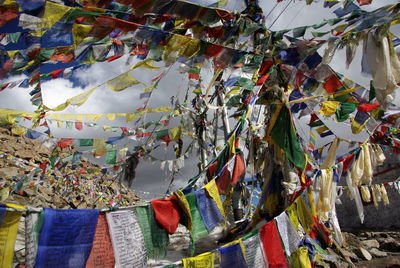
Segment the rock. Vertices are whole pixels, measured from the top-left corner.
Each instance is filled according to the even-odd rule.
[[[382,257],[387,257],[388,254],[386,252],[378,250],[377,248],[373,248],[369,250],[369,251],[373,257],[381,258]]]
[[[4,167],[6,168],[1,168],[0,170],[0,174],[5,174],[7,176],[17,176],[19,172],[19,169],[16,167]]]
[[[39,186],[38,185],[38,190],[39,192],[44,194],[47,195],[51,196],[53,193],[51,189],[47,187]]]
[[[365,249],[361,247],[354,249],[354,253],[360,258],[364,260],[368,260],[368,261],[372,259],[372,257],[370,253]]]
[[[355,235],[351,233],[342,232],[344,233],[342,233],[344,238],[344,239],[346,242],[348,246],[358,247],[360,243],[360,239]]]
[[[390,236],[386,233],[380,233],[379,235],[383,238],[387,238]]]
[[[353,252],[345,249],[343,249],[341,250],[344,256],[349,258],[350,260],[355,262],[359,261],[359,257]]]
[[[392,238],[391,240],[386,241],[382,243],[381,242],[380,248],[383,250],[391,252],[400,252],[400,242],[397,241]]]
[[[379,243],[376,239],[371,239],[367,240],[364,240],[360,242],[360,244],[362,247],[369,248],[379,248],[380,244]]]

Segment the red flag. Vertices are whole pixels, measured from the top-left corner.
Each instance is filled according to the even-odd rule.
[[[74,139],[62,139],[58,142],[57,147],[58,147],[63,149],[68,147],[72,145],[74,143]]]
[[[357,106],[357,110],[361,112],[367,113],[381,106],[378,104],[362,104]]]
[[[78,130],[82,130],[83,128],[83,123],[81,122],[75,122],[75,128]]]
[[[155,218],[156,222],[166,230],[170,234],[175,233],[180,221],[180,208],[176,196],[172,194],[171,198],[162,200],[155,200],[151,201],[152,206],[154,210]]]
[[[358,2],[360,6],[367,5],[371,4],[372,2],[372,0],[357,0],[357,2]]]
[[[56,78],[65,70],[63,69],[59,69],[57,70],[51,71],[50,74],[52,78]]]
[[[333,74],[326,80],[324,86],[323,86],[326,91],[331,94],[332,93],[333,93],[337,90],[343,86],[343,85],[339,78],[334,74]]]
[[[267,257],[269,267],[289,268],[286,260],[277,227],[276,227],[274,219],[266,224],[261,228],[260,235],[263,246],[264,251]]]
[[[6,88],[7,88],[10,83],[11,82],[9,82],[1,86],[0,87],[0,91],[2,91]]]
[[[235,157],[235,164],[231,180],[231,185],[233,185],[240,181],[240,180],[244,178],[245,174],[245,163],[242,155],[238,154]]]

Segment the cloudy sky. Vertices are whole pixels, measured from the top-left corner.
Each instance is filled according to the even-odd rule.
[[[42,84],[42,91],[44,102],[48,107],[53,107],[65,101],[66,99],[100,84],[124,72],[131,66],[139,60],[130,59],[126,56],[109,63],[96,63],[85,69],[80,69],[73,74],[75,83],[67,79],[54,79]],[[267,27],[273,30],[280,30],[315,24],[334,17],[333,11],[337,6],[330,9],[322,7],[324,1],[317,1],[308,7],[304,1],[292,1],[288,0],[278,3],[274,0],[259,0],[265,14]],[[69,107],[62,113],[126,113],[131,112],[142,105],[143,101],[138,99],[144,85],[137,85],[120,92],[113,92],[104,85],[97,90],[82,107]],[[136,173],[136,178],[133,188],[146,199],[158,197],[165,192],[170,179],[169,174],[160,169],[160,162],[152,164],[141,161]],[[170,106],[170,96],[177,95],[182,100],[187,88],[187,75],[179,72],[179,63],[176,63],[161,81],[159,86],[151,97],[148,107]],[[0,107],[28,111],[34,111],[35,107],[30,104],[29,88],[15,88],[0,93]],[[331,65],[334,69],[362,85],[368,85],[371,78],[361,75],[360,50],[349,69],[345,68],[344,54],[340,51],[334,58]],[[59,137],[95,138],[117,136],[111,132],[106,133],[100,128],[85,128],[81,131],[58,128],[56,124],[51,124],[51,129],[54,136]],[[182,186],[187,179],[197,174],[196,157],[187,160],[185,166],[175,180],[175,188]],[[138,69],[131,72],[135,78],[144,83],[151,84],[150,80],[160,74],[165,68],[157,70],[145,71]],[[165,150],[162,146],[154,152],[154,156],[162,160],[174,159],[174,153],[170,150]],[[398,2],[394,0],[374,0],[372,5],[362,7],[367,10],[372,10],[387,4]],[[122,118],[114,121],[101,121],[97,123],[115,126],[123,126],[132,127],[133,123],[126,124]],[[125,139],[120,146],[128,144],[130,147],[143,144],[143,139],[138,141]],[[228,9],[242,9],[242,1],[230,1]],[[158,114],[147,115],[146,120],[157,120],[162,115]],[[191,0],[203,4],[210,4],[216,0]],[[211,69],[207,69],[204,77],[210,77]],[[15,81],[22,77],[12,77],[9,81]],[[392,30],[399,35],[399,27]],[[165,66],[160,61],[156,66]],[[152,194],[143,194],[148,191]],[[345,137],[350,133],[344,133]]]

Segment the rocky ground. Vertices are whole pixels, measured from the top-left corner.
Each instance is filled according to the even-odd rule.
[[[355,267],[371,267],[396,268],[400,268],[400,232],[392,232],[394,231],[382,232],[354,231],[351,233],[347,232],[343,233],[346,240],[347,246],[343,251],[350,259],[354,263]]]

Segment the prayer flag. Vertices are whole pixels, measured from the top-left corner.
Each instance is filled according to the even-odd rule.
[[[180,210],[177,198],[174,194],[171,198],[167,199],[156,200],[152,200],[151,203],[154,209],[155,219],[159,225],[163,227],[169,234],[175,233],[180,221]]]
[[[115,262],[114,255],[109,232],[108,225],[105,214],[99,214],[98,221],[96,226],[96,230],[93,243],[93,246],[86,264],[86,268],[114,268]]]
[[[287,263],[286,258],[283,251],[281,242],[277,228],[274,221],[270,221],[262,227],[260,233],[261,239],[266,256],[268,261],[269,267],[279,267],[283,268],[285,267],[289,267]]]
[[[136,215],[143,235],[146,248],[147,256],[152,259],[156,259],[161,257],[165,257],[166,253],[166,249],[169,242],[169,238],[167,233],[155,220],[154,211],[150,203],[146,206],[136,207]]]
[[[201,254],[194,257],[182,259],[183,267],[186,268],[194,268],[192,267],[201,268],[214,268],[214,264],[215,254],[214,252],[207,252],[202,254]]]
[[[294,228],[289,218],[286,213],[285,211],[275,218],[276,223],[281,239],[285,251],[287,256],[289,257],[298,247],[301,241],[301,238],[297,232]]]
[[[257,231],[257,233],[250,237],[243,240],[243,244],[245,249],[247,263],[249,268],[267,268],[268,264],[264,253],[262,249],[259,233]]]
[[[282,107],[281,109],[277,108],[278,110],[274,113],[278,113],[278,117],[275,122],[271,130],[270,135],[273,139],[278,145],[285,153],[288,159],[297,167],[303,170],[306,164],[306,159],[304,153],[300,144],[297,138],[291,118],[290,113],[286,107]]]
[[[115,164],[116,162],[116,158],[117,150],[109,150],[111,151],[107,151],[106,156],[105,163],[111,165]]]
[[[26,255],[26,260],[25,264],[27,268],[33,268],[35,264],[40,234],[44,218],[44,212],[42,211],[39,213],[27,213],[25,220],[25,241],[26,249],[25,247]]]
[[[110,212],[106,214],[107,220],[109,227],[114,254],[115,255],[116,267],[146,267],[147,261],[146,252],[143,235],[137,220],[136,216],[132,210],[119,210],[121,211]]]
[[[16,239],[19,224],[22,212],[16,212],[6,211],[6,207],[0,207],[0,214],[4,215],[2,218],[0,229],[0,267],[12,267],[13,263],[14,247]]]
[[[50,209],[44,208],[44,220],[40,235],[38,248],[35,267],[85,267],[88,258],[91,250],[97,222],[99,211],[86,209],[74,210]]]
[[[116,91],[121,91],[127,88],[140,83],[140,82],[130,75],[129,72],[126,72],[112,79],[107,82],[107,85],[111,90]]]
[[[212,198],[207,197],[205,189],[204,188],[196,191],[195,192],[196,199],[196,203],[199,209],[200,214],[207,229],[210,232],[220,223],[224,222],[225,220],[220,210]]]
[[[221,257],[221,263],[220,267],[223,268],[244,268],[248,267],[248,266],[244,257],[241,242],[227,246],[218,248],[219,253],[220,251]]]

